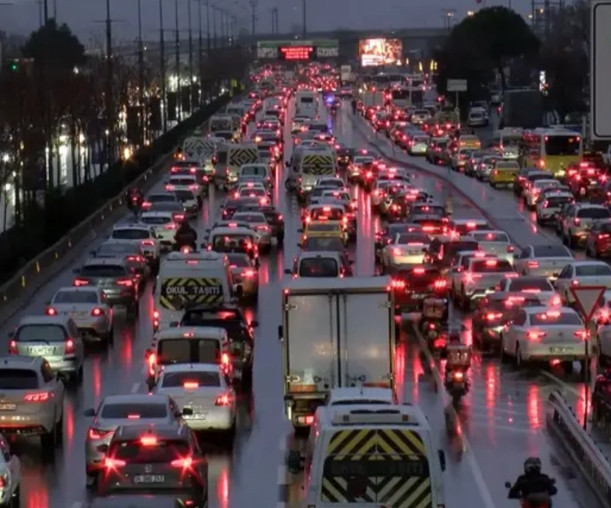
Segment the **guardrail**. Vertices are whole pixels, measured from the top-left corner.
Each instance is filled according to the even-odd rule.
[[[125,201],[124,197],[130,187],[136,186],[145,191],[152,187],[155,182],[155,176],[162,170],[175,149],[163,155],[150,167],[121,191],[118,195],[111,199],[107,203],[76,226],[57,242],[25,265],[8,281],[0,287],[0,323],[4,323],[11,318],[14,313],[27,304],[39,289],[77,257],[83,251],[80,244],[90,243],[106,230],[110,222],[126,212]],[[221,108],[227,101],[222,97],[214,101]]]
[[[607,506],[611,497],[611,464],[592,439],[590,435],[585,431],[559,390],[556,390],[549,395],[548,404],[552,410],[547,416],[547,422],[549,430],[558,437],[561,444],[569,455],[574,461],[599,499],[603,506]]]

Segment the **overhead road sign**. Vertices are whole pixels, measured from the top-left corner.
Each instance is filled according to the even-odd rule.
[[[448,79],[447,82],[447,87],[446,87],[448,92],[466,92],[468,88],[466,79]]]
[[[611,0],[592,0],[591,5],[590,58],[590,86],[591,90],[590,99],[591,135],[592,139],[611,139],[611,89],[611,47]]]
[[[574,286],[570,288],[582,316],[587,325],[596,311],[602,303],[602,297],[607,289],[606,286]]]
[[[269,60],[309,60],[319,58],[333,58],[339,56],[339,44],[337,40],[326,39],[312,40],[293,39],[287,40],[261,41],[257,43],[257,58]],[[307,59],[302,57],[308,56]]]

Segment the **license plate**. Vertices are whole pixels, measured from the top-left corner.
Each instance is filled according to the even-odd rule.
[[[572,351],[573,348],[569,347],[550,347],[550,352],[553,353],[564,353]]]
[[[164,483],[165,479],[165,475],[153,474],[148,474],[146,475],[138,475],[134,476],[134,483],[137,484]]]
[[[16,404],[12,403],[0,403],[0,411],[12,411],[16,409]]]
[[[28,348],[28,352],[31,354],[40,355],[48,355],[53,354],[54,348],[31,347],[33,348]]]
[[[423,254],[422,250],[409,250],[407,253],[408,256],[415,256],[421,254]]]
[[[426,295],[428,294],[424,294],[416,293],[411,295],[412,299],[422,299],[428,296]]]

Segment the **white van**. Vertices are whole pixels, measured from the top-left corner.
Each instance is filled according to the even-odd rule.
[[[154,294],[155,309],[153,315],[153,326],[155,330],[167,328],[173,322],[180,322],[186,308],[195,305],[219,305],[234,301],[234,292],[229,262],[226,256],[221,253],[207,251],[190,253],[172,252],[162,260],[158,276],[155,283]]]
[[[353,404],[347,405],[321,406],[317,409],[305,452],[304,497],[303,507],[332,508],[349,505],[364,508],[377,508],[381,506],[408,508],[445,506],[442,473],[445,469],[445,456],[435,443],[429,423],[419,407],[410,405]],[[289,471],[293,472],[301,468],[301,457],[299,452],[289,452]]]
[[[306,116],[310,118],[314,118],[317,116],[319,107],[318,102],[318,93],[314,91],[301,90],[296,92],[295,97],[295,115]]]

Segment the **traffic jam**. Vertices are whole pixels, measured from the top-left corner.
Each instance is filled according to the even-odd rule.
[[[526,386],[535,386],[541,370],[578,392],[593,379],[592,410],[595,420],[607,421],[611,415],[611,377],[590,371],[591,359],[601,370],[611,358],[611,225],[611,186],[603,160],[583,152],[579,135],[563,129],[503,130],[479,137],[488,120],[488,105],[473,104],[466,126],[424,76],[363,75],[353,83],[343,82],[337,69],[324,63],[287,68],[267,65],[252,74],[250,88],[187,137],[152,190],[129,189],[128,213],[11,321],[6,355],[0,358],[0,506],[185,507],[271,506],[278,501],[276,483],[288,484],[287,506],[327,507],[345,505],[408,508],[468,506],[485,497],[477,480],[452,479],[445,469],[467,467],[454,457],[455,442],[468,438],[472,403],[484,389],[491,405],[505,397],[485,374],[526,376]],[[461,197],[454,208],[438,175],[447,180],[464,176],[513,200],[516,210],[529,216],[545,235],[526,246],[485,214],[466,210]],[[575,503],[562,478],[536,501],[510,493],[524,507],[551,508],[551,495]],[[518,475],[524,457],[543,453],[520,439],[507,475]],[[540,404],[527,388],[526,418],[539,419]],[[551,144],[578,146],[568,155],[549,155],[544,149]],[[444,393],[437,393],[421,380],[439,376]],[[448,400],[440,420],[430,408]],[[457,504],[452,500],[461,486],[470,491]],[[420,168],[419,163],[448,170],[438,174]],[[388,157],[382,143],[403,158]],[[275,478],[278,464],[288,480]],[[277,452],[279,438],[288,448]]]

